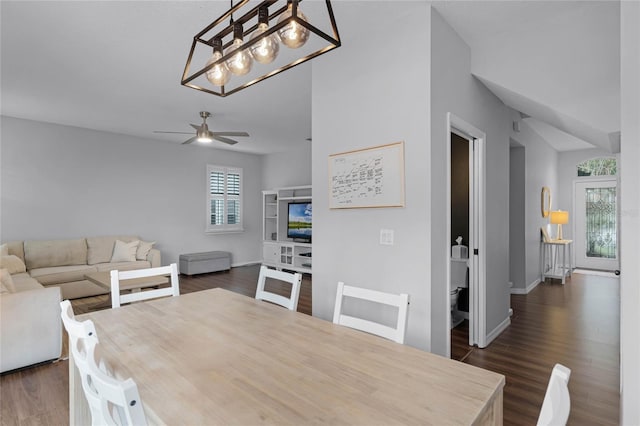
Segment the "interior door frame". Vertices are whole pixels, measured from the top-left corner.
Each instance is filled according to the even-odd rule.
[[[578,219],[577,192],[577,186],[580,184],[612,182],[615,183],[616,191],[616,237],[617,241],[616,248],[616,259],[617,264],[615,270],[620,270],[620,210],[620,183],[619,176],[612,175],[610,176],[582,177],[573,180],[573,212],[574,217],[572,229],[572,238],[574,241],[574,245],[572,257],[572,263],[576,268],[578,264],[577,256],[579,251],[577,242],[579,237],[577,226]],[[580,238],[584,238],[582,235]]]
[[[486,187],[485,173],[486,155],[486,134],[482,131],[449,111],[447,115],[446,172],[446,243],[443,248],[446,252],[446,283],[447,287],[445,305],[449,307],[450,282],[451,272],[450,267],[451,243],[451,133],[454,133],[470,141],[470,155],[469,228],[469,257],[470,261],[469,270],[469,346],[476,345],[481,348],[486,347],[486,237],[486,205],[485,201]],[[447,330],[446,335],[446,343],[447,356],[451,358],[451,315],[449,314],[446,321]]]

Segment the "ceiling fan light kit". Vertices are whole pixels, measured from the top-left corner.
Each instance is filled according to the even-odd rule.
[[[212,115],[206,111],[201,111],[199,116],[203,119],[202,124],[198,125],[194,124],[190,124],[196,131],[195,135],[181,144],[190,144],[195,141],[205,143],[210,143],[214,140],[228,144],[233,145],[237,143],[237,141],[229,138],[228,136],[241,137],[248,137],[249,133],[242,131],[236,131],[214,132],[210,131],[206,122],[207,118]],[[193,135],[193,133],[169,131],[154,131],[154,133],[183,134]]]
[[[185,86],[218,96],[225,97],[339,47],[341,43],[330,0],[325,0],[323,8],[320,2],[309,3],[310,7],[303,14],[300,6],[301,0],[241,0],[234,6],[194,36],[181,82]]]

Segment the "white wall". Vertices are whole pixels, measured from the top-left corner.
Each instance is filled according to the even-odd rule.
[[[262,181],[263,189],[272,189],[276,188],[307,185],[311,185],[311,142],[307,141],[301,141],[298,149],[277,153],[264,155],[262,159],[263,166],[262,177]]]
[[[640,361],[640,288],[640,263],[638,259],[640,248],[640,89],[640,2],[622,1],[621,6],[621,79],[622,104],[621,151],[621,284],[621,412],[620,425],[640,425]]]
[[[541,261],[540,256],[541,227],[549,223],[549,218],[543,218],[541,212],[541,191],[543,186],[549,187],[552,199],[552,209],[556,210],[561,207],[564,211],[571,201],[565,199],[559,194],[557,173],[558,167],[558,153],[524,121],[520,121],[520,132],[511,132],[511,138],[517,142],[525,148],[525,265],[525,287],[515,285],[511,292],[520,293],[529,291],[539,282]],[[519,120],[519,114],[515,113],[511,116],[514,121]]]
[[[162,251],[162,264],[176,262],[180,253],[216,250],[231,251],[233,265],[260,260],[262,165],[260,156],[196,146],[185,146],[78,128],[12,118],[3,116],[1,123],[2,152],[1,177],[2,220],[1,224],[3,241],[34,239],[59,239],[118,234],[135,234],[148,241],[157,241],[157,247]],[[242,167],[244,171],[244,233],[213,235],[205,235],[206,211],[206,167],[207,163]]]
[[[473,47],[472,68],[474,74],[539,104],[551,107],[544,116],[529,102],[530,109],[521,111],[561,128],[565,127],[572,133],[604,148],[611,146],[606,133],[619,129],[620,89],[618,28],[620,23],[619,2],[595,1],[591,2],[575,2],[575,7],[541,20],[510,30],[507,37],[503,32],[496,32],[489,37],[475,43]],[[558,117],[558,112],[567,117]],[[570,123],[574,118],[578,123]]]
[[[446,344],[449,331],[445,325],[450,312],[448,286],[446,280],[446,267],[449,245],[446,236],[446,166],[447,112],[452,113],[486,133],[486,249],[486,329],[488,334],[509,319],[509,223],[508,219],[509,199],[509,130],[511,126],[509,109],[485,87],[470,75],[470,49],[436,11],[432,9],[431,68],[431,152],[430,171],[432,184],[430,193],[431,203],[431,263],[432,352],[445,355],[449,349]]]
[[[584,150],[568,151],[558,153],[558,189],[559,199],[562,203],[554,205],[554,210],[560,209],[569,211],[569,224],[563,226],[563,237],[567,239],[574,239],[575,214],[573,202],[574,198],[574,185],[576,180],[578,180],[577,173],[577,165],[589,159],[604,157],[614,157],[619,159],[619,155],[613,154],[604,150],[598,149],[588,149]]]
[[[349,2],[334,2],[334,12],[338,19],[343,46],[313,61],[312,93],[314,222],[313,315],[329,320],[332,318],[337,282],[341,280],[349,284],[397,293],[405,292],[411,295],[406,344],[429,351],[431,326],[429,229],[430,221],[430,149],[429,108],[430,6],[423,2]],[[398,141],[405,141],[405,207],[368,209],[328,210],[328,155]],[[379,245],[380,228],[392,229],[395,233],[395,245]]]

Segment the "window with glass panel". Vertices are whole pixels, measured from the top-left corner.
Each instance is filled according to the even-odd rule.
[[[241,200],[242,194],[242,169],[209,165],[207,167],[207,231],[211,232],[226,231],[242,231],[242,204]]]

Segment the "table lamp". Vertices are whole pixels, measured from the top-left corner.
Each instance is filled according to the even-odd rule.
[[[568,211],[563,211],[560,210],[556,211],[551,211],[550,216],[550,224],[557,224],[557,240],[563,240],[562,231],[562,225],[568,223],[569,217]]]

